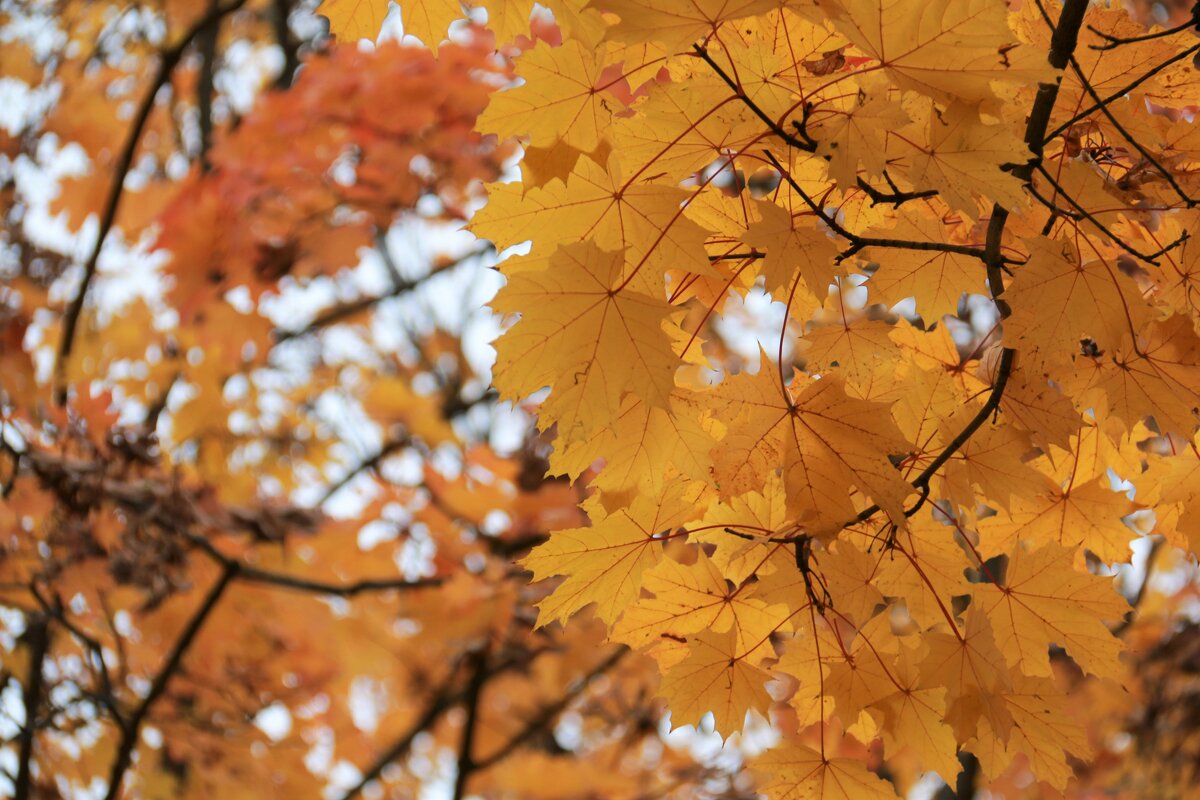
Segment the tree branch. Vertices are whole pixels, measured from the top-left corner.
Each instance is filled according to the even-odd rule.
[[[473,771],[477,772],[487,769],[503,760],[528,741],[531,737],[547,727],[565,710],[570,703],[584,692],[593,680],[611,669],[626,655],[631,651],[621,646],[585,675],[573,683],[559,699],[544,708],[528,720],[522,728],[491,754],[473,762]]]
[[[226,555],[204,536],[184,531],[186,538],[225,570],[232,570],[239,582],[267,585],[301,592],[334,596],[350,599],[362,594],[372,592],[401,591],[435,587],[444,584],[444,579],[436,577],[411,580],[404,578],[367,578],[345,583],[336,583],[306,578],[258,568]]]
[[[50,643],[50,636],[46,617],[40,614],[29,619],[26,630],[22,637],[29,649],[28,674],[24,682],[23,701],[25,719],[18,735],[18,767],[14,785],[14,800],[30,800],[32,785],[32,758],[37,724],[43,693],[43,670]]]
[[[121,735],[111,769],[105,800],[115,800],[119,797],[124,776],[128,769],[140,735],[141,726],[153,706],[165,692],[170,681],[178,671],[187,652],[237,573],[236,566],[227,565],[183,630],[168,655],[162,667],[153,680],[150,688],[143,700],[120,726]]]
[[[475,257],[484,255],[492,249],[491,244],[478,250],[474,250],[435,268],[423,275],[409,280],[396,280],[391,288],[382,294],[365,297],[334,306],[320,313],[308,324],[301,328],[286,330],[277,329],[272,332],[272,337],[277,344],[314,334],[324,328],[344,321],[383,302],[414,290],[432,278],[456,267]],[[380,252],[389,268],[389,272],[395,273],[389,254],[381,247]]]
[[[90,665],[94,673],[98,674],[101,703],[119,725],[122,720],[122,716],[102,646],[99,641],[82,630],[67,617],[60,598],[56,595],[53,603],[43,596],[34,583],[29,589],[45,613],[51,617],[86,648],[95,664]]]
[[[1015,361],[1016,350],[1005,346],[999,360],[996,377],[986,402],[959,433],[954,437],[912,483],[915,489],[924,489],[939,469],[962,447],[999,407]],[[1045,133],[1059,92],[1059,82],[1040,85],[1026,125],[1025,140],[1033,155],[1029,162],[1014,169],[1013,174],[1028,185],[1035,167],[1040,166],[1044,151]],[[1006,261],[1002,253],[1003,236],[1009,212],[997,202],[993,208],[986,235],[983,259],[986,265],[989,291],[1002,321],[1010,315],[1011,309],[1002,298],[1005,289],[1003,271]],[[1077,46],[1078,36],[1089,0],[1066,0],[1059,20],[1053,32],[1048,60],[1057,69],[1064,69]],[[876,504],[861,511],[847,526],[864,522],[880,510]],[[913,510],[920,507],[927,499],[923,496]]]
[[[805,139],[800,139],[787,132],[783,127],[773,120],[751,99],[746,94],[742,86],[712,59],[705,47],[699,44],[693,44],[693,50],[727,85],[750,111],[766,124],[771,131],[791,147],[813,154],[816,150],[816,143],[801,131]]]
[[[1036,169],[1050,184],[1057,194],[1067,201],[1076,211],[1079,220],[1085,220],[1089,222],[1121,249],[1138,259],[1148,264],[1157,266],[1156,258],[1166,252],[1180,245],[1188,237],[1186,232],[1164,248],[1154,253],[1145,254],[1130,245],[1110,230],[1091,213],[1072,197],[1065,190],[1042,164],[1038,164]],[[1067,213],[1061,210],[1054,209],[1059,213]]]
[[[126,141],[115,162],[113,180],[101,212],[96,238],[85,264],[80,286],[65,313],[55,364],[56,401],[60,406],[66,403],[65,375],[67,363],[71,355],[78,324],[89,288],[95,276],[102,247],[114,224],[123,194],[125,179],[131,168],[142,134],[152,112],[157,94],[163,88],[193,40],[223,17],[241,8],[247,0],[232,0],[227,6],[214,6],[187,29],[178,42],[160,53],[158,70],[135,112]]]
[[[473,756],[474,741],[478,726],[479,708],[483,689],[488,677],[487,669],[488,649],[485,645],[472,655],[472,671],[465,698],[466,715],[460,739],[459,752],[453,796],[453,800],[463,800],[470,776],[476,767]]]
[[[362,460],[336,481],[328,487],[317,502],[318,507],[322,506],[360,474],[367,471],[374,470],[390,455],[411,445],[413,440],[406,434],[386,440],[375,453]]]
[[[1105,45],[1089,45],[1089,49],[1103,51],[1114,49],[1120,46],[1169,37],[1188,30],[1197,26],[1197,20],[1193,19],[1172,28],[1132,37],[1115,37],[1092,26],[1087,26],[1090,32],[1106,40]]]
[[[1107,103],[1103,102],[1085,75],[1076,58],[1072,55],[1069,61],[1072,69],[1088,94],[1097,104],[1098,108],[1121,136],[1150,164],[1160,173],[1188,208],[1194,207],[1198,202],[1190,197],[1179,184],[1175,178],[1116,118]]]
[[[220,27],[220,17],[214,17],[198,36],[197,45],[202,61],[201,67],[196,89],[196,100],[198,113],[199,141],[198,161],[202,172],[208,172],[211,167],[208,156],[212,141],[213,127],[213,109],[216,48]],[[219,6],[219,0],[209,0],[209,15]]]
[[[277,42],[284,54],[284,64],[282,70],[275,83],[276,88],[286,90],[292,86],[299,64],[298,49],[300,44],[292,34],[288,23],[292,7],[292,0],[274,0],[272,9],[271,20]]]
[[[341,800],[353,800],[358,797],[368,784],[377,779],[387,766],[405,755],[418,735],[429,728],[446,711],[453,707],[459,701],[459,694],[452,690],[459,666],[455,665],[441,686],[433,692],[425,709],[409,729],[402,735],[361,775],[360,780],[343,795]]]
[[[462,659],[460,659],[440,687],[434,691],[425,710],[409,729],[398,738],[393,745],[380,755],[362,775],[359,781],[342,796],[340,800],[353,800],[358,797],[368,784],[377,779],[388,765],[400,759],[408,752],[417,736],[432,726],[443,713],[462,702],[466,696],[467,690],[453,688]],[[506,659],[493,667],[486,677],[491,678],[515,668],[527,665],[549,648],[532,651]]]

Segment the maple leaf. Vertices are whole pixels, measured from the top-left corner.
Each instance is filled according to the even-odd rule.
[[[1010,512],[980,522],[979,527],[983,538],[982,545],[987,553],[1005,553],[1018,541],[1027,541],[1035,545],[1057,543],[1067,547],[1085,545],[1105,561],[1126,561],[1130,556],[1129,543],[1136,535],[1122,520],[1139,507],[1121,493],[1112,491],[1107,477],[1077,484],[1072,482],[1063,487],[1053,486],[1033,497],[1015,497]]]
[[[949,785],[960,770],[960,764],[955,754],[956,746],[953,730],[944,721],[946,710],[946,690],[941,688],[922,688],[919,667],[923,654],[914,648],[901,647],[890,669],[895,691],[877,701],[876,706],[882,713],[885,723],[883,728],[886,750],[889,755],[903,748],[911,749],[919,755],[923,768],[937,772]]]
[[[673,387],[673,372],[678,362],[662,325],[671,307],[663,300],[642,294],[631,287],[621,288],[624,259],[621,252],[606,252],[590,242],[559,247],[544,270],[514,273],[492,305],[499,311],[521,311],[523,317],[497,344],[497,366],[506,376],[502,384],[507,395],[519,399],[550,385],[552,393],[542,407],[542,425],[557,423],[562,437],[574,439],[576,427],[585,434],[615,425],[624,395],[632,393],[651,408],[667,408]],[[622,358],[608,359],[605,353],[622,353]]]
[[[770,674],[750,664],[746,654],[739,649],[737,632],[730,630],[725,633],[705,632],[688,639],[690,651],[687,657],[675,665],[664,675],[660,693],[666,700],[671,711],[673,725],[697,724],[706,713],[713,713],[716,730],[726,735],[741,729],[747,713],[753,710],[764,716],[771,700],[764,686]]]
[[[539,626],[556,620],[562,621],[595,602],[597,616],[611,624],[637,596],[645,571],[662,561],[664,540],[695,513],[693,505],[700,493],[696,487],[674,482],[658,497],[636,497],[629,507],[607,515],[597,502],[586,507],[593,527],[555,530],[547,542],[535,548],[521,563],[533,573],[535,580],[561,575],[566,577],[540,605]]]
[[[713,454],[714,472],[724,495],[729,496],[763,488],[758,477],[782,465],[788,510],[814,535],[839,530],[855,513],[848,489],[853,484],[883,508],[893,520],[903,520],[903,502],[913,489],[902,480],[884,454],[907,450],[907,444],[880,404],[848,398],[837,379],[798,377],[794,385],[780,386],[779,376],[766,367],[757,374],[733,376],[709,392],[712,406],[721,411],[727,430]]]
[[[1007,768],[1019,754],[1029,758],[1038,776],[1057,789],[1065,790],[1073,775],[1066,754],[1085,759],[1089,757],[1091,752],[1086,733],[1065,706],[1063,694],[1050,679],[1018,675],[1011,690],[1003,698],[1005,710],[1014,723],[1008,737],[997,736],[993,730],[987,729],[972,746],[972,751],[980,760],[986,775],[995,776]]]
[[[892,306],[910,295],[915,298],[918,311],[928,320],[936,320],[947,314],[956,314],[962,291],[983,290],[984,282],[977,260],[964,254],[932,251],[868,248],[863,258],[878,262],[879,267],[870,277],[868,288],[872,295]],[[873,236],[919,242],[956,241],[956,231],[965,226],[958,224],[947,224],[938,207],[931,205],[926,208],[903,206],[889,226],[871,229],[868,233]]]
[[[551,470],[576,478],[602,458],[607,464],[591,483],[602,492],[602,500],[607,507],[624,504],[634,492],[659,493],[664,482],[678,472],[693,480],[707,480],[710,471],[712,438],[703,428],[697,416],[689,412],[684,396],[677,391],[669,398],[669,408],[655,407],[633,393],[624,396],[614,424],[594,431],[588,438],[561,442],[550,456]]]
[[[990,619],[980,607],[972,606],[968,609],[964,625],[949,632],[938,631],[925,635],[928,650],[920,664],[921,688],[946,688],[949,702],[948,719],[960,737],[974,731],[978,722],[986,722],[997,737],[1006,740],[1014,725],[1012,714],[1004,703],[1004,697],[1011,687],[1012,677],[1005,665],[1005,660],[996,643]]]
[[[557,48],[541,44],[523,54],[517,64],[519,76],[525,81],[522,85],[495,93],[477,123],[480,130],[494,132],[502,136],[525,135],[533,147],[548,147],[556,141],[561,131],[570,129],[572,145],[584,152],[592,152],[600,142],[600,133],[607,125],[612,112],[602,92],[601,77],[604,66],[601,54],[569,39]]]
[[[1065,382],[1073,392],[1082,393],[1094,388],[1103,390],[1114,412],[1130,423],[1144,416],[1153,416],[1160,426],[1174,432],[1191,431],[1195,425],[1200,396],[1196,381],[1200,374],[1200,339],[1190,318],[1180,315],[1174,315],[1164,320],[1156,320],[1144,326],[1134,334],[1126,333],[1118,346],[1109,351],[1077,360],[1075,374]]]
[[[792,527],[786,508],[782,479],[775,473],[768,475],[765,487],[711,505],[707,510],[698,529],[689,535],[689,539],[712,548],[712,558],[727,578],[739,585],[750,577],[763,571],[771,555],[777,548],[764,540],[774,535],[788,533]],[[726,529],[736,530],[749,538],[729,534]]]
[[[323,0],[316,12],[328,19],[331,34],[339,39],[353,42],[362,39],[376,40],[384,20],[389,12],[390,0]]]
[[[883,175],[887,161],[886,138],[888,130],[899,130],[912,120],[899,102],[882,94],[876,95],[860,92],[855,99],[855,105],[845,113],[832,115],[829,119],[819,119],[810,126],[810,134],[818,142],[817,154],[828,159],[828,175],[846,190],[855,185],[860,163],[869,176]]]
[[[966,555],[958,546],[946,546],[955,540],[955,528],[927,515],[918,515],[910,520],[908,528],[898,533],[899,554],[880,558],[875,585],[884,595],[902,598],[910,614],[924,625],[931,626],[945,617],[945,598],[965,593],[969,586],[964,574],[969,565]],[[864,548],[874,544],[874,539],[861,534],[854,539]]]
[[[1121,674],[1118,657],[1123,647],[1104,624],[1104,620],[1120,620],[1129,606],[1115,590],[1111,580],[1079,572],[1072,567],[1076,551],[1054,544],[1048,544],[1036,550],[1026,552],[1020,545],[1009,554],[1003,585],[988,582],[977,584],[972,597],[991,617],[997,642],[1009,665],[1026,675],[1050,677],[1049,649],[1051,645],[1061,645],[1083,670],[1104,677],[1118,678]]]
[[[813,797],[822,800],[850,800],[897,797],[896,789],[891,784],[869,771],[861,759],[830,757],[803,744],[789,742],[758,757],[753,764],[770,773],[772,780],[763,788],[776,800],[806,800]]]
[[[1018,43],[1008,24],[1005,5],[984,0],[811,0],[852,43],[882,66],[899,87],[924,94],[947,105],[956,102],[977,103],[995,99],[992,81],[1008,81],[1029,84],[1054,80],[1055,72],[1046,66],[1040,50],[1013,45]]]
[[[735,647],[744,658],[762,658],[760,649],[766,647],[770,634],[779,629],[789,615],[786,604],[769,605],[753,597],[753,587],[730,587],[720,569],[701,551],[694,565],[684,565],[667,558],[643,575],[642,591],[654,597],[644,597],[626,611],[611,633],[614,638],[634,646],[643,646],[661,637],[686,637],[705,631],[724,633],[732,629],[736,632]]]
[[[723,22],[735,20],[770,10],[779,4],[776,0],[696,0],[683,4],[669,0],[591,0],[587,7],[617,14],[621,21],[609,29],[608,37],[616,41],[635,43],[653,41],[661,43],[669,53],[683,50],[694,41],[714,30]]]
[[[1021,350],[1041,362],[1065,361],[1070,353],[1078,352],[1081,338],[1092,338],[1102,348],[1116,346],[1130,325],[1139,325],[1140,317],[1129,318],[1131,313],[1136,313],[1143,307],[1132,283],[1104,261],[1083,262],[1082,256],[1067,242],[1039,238],[1025,241],[1031,257],[1017,272],[1008,293],[1015,310],[1008,323],[1008,331]]]
[[[623,179],[619,155],[612,154],[605,169],[588,157],[581,157],[566,183],[554,182],[526,193],[520,185],[511,184],[492,188],[488,205],[475,216],[471,227],[504,246],[534,239],[537,243],[533,255],[547,256],[557,246],[586,240],[607,251],[624,251],[626,262],[621,278],[651,297],[662,295],[665,270],[684,268],[702,274],[712,274],[702,247],[707,233],[680,212],[691,193],[678,188]]]
[[[401,19],[404,33],[416,37],[435,53],[440,43],[445,40],[451,23],[464,17],[462,0],[422,0],[418,2],[411,0],[400,0]],[[385,17],[387,9],[386,4],[381,5]]]
[[[802,278],[810,294],[823,298],[834,277],[833,262],[837,252],[833,243],[825,233],[795,217],[785,209],[772,202],[759,202],[757,206],[762,220],[751,225],[742,236],[742,241],[767,253],[761,270],[768,293],[785,293],[793,287],[797,276]]]
[[[1006,509],[1010,507],[1013,497],[1029,497],[1052,488],[1046,478],[1023,461],[1033,449],[1026,434],[1009,426],[983,426],[966,444],[958,449],[947,464],[944,476],[946,495],[965,507],[973,508],[975,495],[971,487],[978,486],[983,496]],[[943,437],[949,439],[964,427],[967,420],[977,412],[969,408],[952,416]]]
[[[929,108],[925,144],[917,145],[906,174],[915,185],[935,187],[952,208],[963,211],[973,217],[977,216],[977,197],[983,197],[1011,210],[1025,206],[1026,196],[1019,179],[1004,170],[1005,166],[1023,164],[1029,157],[1028,147],[1004,124],[986,124],[981,121],[975,107],[960,102],[950,105],[945,111]]]

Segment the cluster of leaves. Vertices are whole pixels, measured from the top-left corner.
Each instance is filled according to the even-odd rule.
[[[17,798],[317,797],[411,796],[430,784],[490,797],[735,797],[751,778],[663,740],[655,663],[605,643],[600,623],[539,631],[534,604],[547,594],[511,563],[555,527],[582,525],[578,490],[563,479],[546,479],[545,445],[497,403],[471,347],[490,318],[472,311],[472,286],[490,282],[486,250],[453,230],[509,161],[515,147],[472,130],[490,92],[512,79],[488,32],[478,26],[434,56],[424,48],[333,46],[308,4],[277,0],[101,2],[0,2],[3,78],[21,112],[5,119],[0,166],[4,222],[0,246],[0,793]]]
[[[522,180],[493,186],[471,229],[503,248],[529,241],[532,249],[502,263],[507,282],[492,307],[518,321],[497,342],[496,386],[513,402],[539,395],[538,426],[555,436],[549,471],[588,482],[587,526],[556,530],[521,563],[555,588],[540,605],[539,624],[560,623],[589,607],[617,641],[655,658],[674,725],[697,724],[709,713],[724,736],[767,714],[786,741],[759,759],[771,797],[892,796],[929,770],[953,785],[965,752],[989,781],[1028,771],[1047,792],[1065,793],[1094,750],[1050,656],[1097,680],[1120,679],[1122,642],[1110,631],[1130,610],[1110,577],[1147,533],[1187,552],[1196,552],[1200,343],[1197,292],[1200,173],[1195,18],[1168,29],[1142,27],[1123,10],[1072,0],[695,0],[546,0],[557,28],[546,35],[504,36],[534,11],[532,0],[483,3],[519,81],[492,96],[477,129],[523,142]],[[401,2],[405,30],[436,46],[463,9],[458,2]],[[323,5],[335,32],[371,36],[386,4],[332,0]],[[732,332],[755,292],[769,293],[777,313],[751,327],[770,352],[738,358]],[[891,781],[870,770],[862,746],[880,740]]]

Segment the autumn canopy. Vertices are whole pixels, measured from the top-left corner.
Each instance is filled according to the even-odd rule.
[[[0,83],[12,113],[0,114],[0,708],[0,790],[18,798],[328,797],[709,798],[1037,797],[1184,796],[1196,773],[1200,718],[1148,733],[1194,614],[1200,522],[1200,7],[1042,0],[286,0],[0,2]]]

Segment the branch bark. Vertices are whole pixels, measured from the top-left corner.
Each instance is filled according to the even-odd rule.
[[[49,649],[50,637],[48,622],[45,616],[40,614],[30,618],[23,639],[29,649],[28,674],[24,683],[23,700],[25,715],[24,723],[19,733],[18,768],[14,784],[14,800],[27,800],[31,799],[33,748],[43,692],[44,662]]]
[[[160,52],[158,70],[142,98],[133,117],[125,143],[118,156],[114,169],[113,180],[100,215],[100,221],[95,241],[86,260],[80,286],[65,313],[55,364],[55,402],[61,406],[66,402],[65,376],[67,363],[71,355],[79,321],[89,288],[95,276],[101,251],[106,240],[113,227],[123,194],[125,180],[131,168],[140,140],[155,104],[156,95],[166,84],[188,48],[196,38],[222,18],[242,7],[247,0],[232,0],[228,5],[215,5],[187,29],[176,44]]]
[[[459,755],[453,796],[454,800],[463,800],[469,779],[476,766],[473,757],[474,741],[478,726],[480,703],[483,689],[488,677],[488,649],[485,644],[471,658],[473,668],[465,699],[466,715],[459,743]]]
[[[236,567],[226,566],[193,615],[172,648],[146,695],[121,726],[121,736],[111,768],[105,800],[117,800],[121,794],[121,785],[130,765],[140,734],[141,727],[150,710],[165,692],[170,681],[178,671],[187,652],[222,597],[237,572]]]

